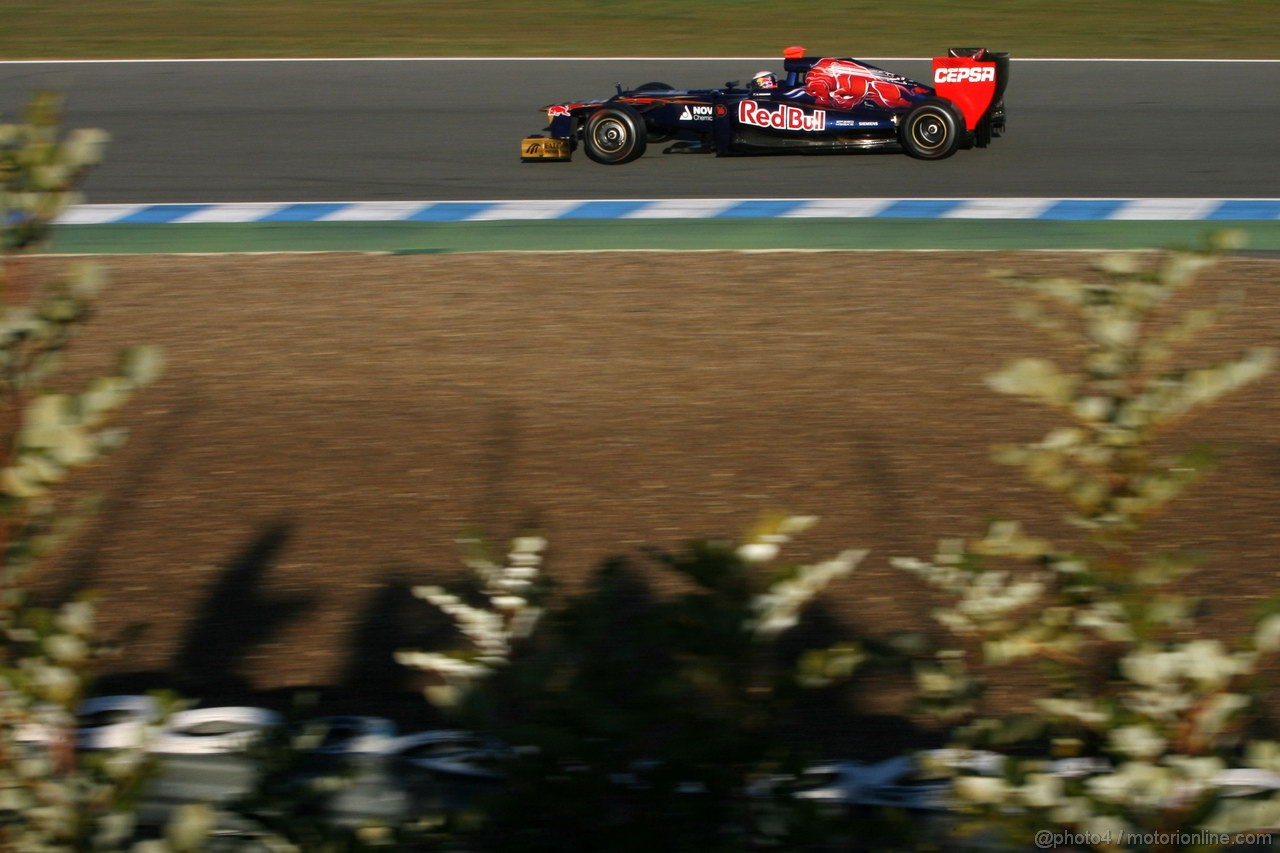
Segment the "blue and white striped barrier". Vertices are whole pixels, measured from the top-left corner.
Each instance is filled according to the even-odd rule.
[[[232,203],[222,204],[101,204],[73,206],[58,219],[59,224],[278,223],[315,222],[470,222],[512,220],[563,220],[793,218],[957,219],[974,220],[1003,219],[1057,221],[1280,220],[1280,199],[1144,198],[1140,199],[1034,198],[929,199],[923,198],[824,199],[709,199],[375,202]]]

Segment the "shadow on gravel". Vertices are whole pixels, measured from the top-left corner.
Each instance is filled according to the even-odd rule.
[[[203,692],[223,692],[242,688],[246,682],[239,669],[249,653],[272,637],[288,622],[301,616],[309,606],[310,599],[307,595],[265,596],[261,586],[273,563],[290,538],[293,524],[285,519],[267,523],[242,551],[232,559],[201,605],[174,660],[173,671],[179,685],[200,684]]]

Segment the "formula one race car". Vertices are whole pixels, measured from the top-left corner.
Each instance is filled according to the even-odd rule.
[[[723,88],[678,90],[664,83],[653,82],[623,90],[606,99],[558,103],[546,107],[549,135],[528,136],[522,143],[521,161],[569,160],[580,141],[589,159],[612,166],[633,161],[644,153],[648,143],[674,142],[667,152],[713,152],[718,155],[781,151],[900,150],[918,159],[939,160],[961,148],[984,147],[1006,130],[1003,96],[1009,77],[1009,55],[980,48],[954,48],[934,61],[932,87],[851,58],[807,58],[803,47],[790,47],[784,53],[784,80],[764,72],[745,88],[732,83]]]

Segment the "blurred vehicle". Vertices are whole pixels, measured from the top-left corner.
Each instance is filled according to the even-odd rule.
[[[295,730],[295,742],[299,749],[318,754],[343,755],[355,753],[378,752],[398,736],[398,728],[394,722],[384,717],[357,715],[331,715],[305,720]]]
[[[261,741],[265,735],[283,724],[281,715],[269,709],[247,706],[225,706],[190,709],[174,713],[152,735],[148,743],[148,752],[157,761],[157,769],[139,800],[138,819],[143,826],[164,826],[178,807],[192,802],[225,807],[252,792],[259,773],[257,758],[250,753],[250,748]]]
[[[77,744],[80,749],[92,750],[142,748],[148,746],[151,732],[160,722],[162,714],[159,703],[152,697],[144,695],[113,695],[87,699],[79,707],[77,713]]]
[[[240,706],[227,706],[191,709],[174,713],[154,735],[149,744],[149,751],[162,754],[201,755],[239,753],[260,738],[265,730],[283,724],[283,719],[278,713],[264,708]]]
[[[950,810],[952,778],[961,773],[993,777],[1002,775],[1008,758],[1003,754],[987,750],[935,749],[873,762],[838,760],[811,764],[796,776],[775,776],[758,782],[749,793],[757,797],[781,795],[848,808],[892,807],[925,812],[940,812]],[[1110,766],[1105,760],[1089,758],[1066,758],[1047,761],[1045,772],[1067,778],[1074,778],[1106,771]]]
[[[900,756],[877,762],[838,760],[812,764],[794,776],[780,775],[761,780],[751,787],[748,793],[754,798],[787,797],[847,808],[885,806],[916,810],[941,811],[948,807],[950,778],[926,771],[915,756]]]
[[[406,735],[389,742],[380,750],[383,754],[435,775],[443,781],[498,781],[506,777],[504,765],[512,759],[513,752],[506,744],[489,737],[461,730],[435,730]]]
[[[343,761],[342,782],[324,804],[326,819],[334,825],[351,828],[371,824],[400,825],[426,819],[436,822],[444,822],[468,809],[478,798],[502,783],[504,776],[498,768],[489,764],[503,749],[496,741],[469,732],[452,730],[433,730],[392,737],[365,751],[349,751]]]
[[[250,849],[272,834],[288,838],[293,819],[349,830],[378,825],[396,827],[424,820],[437,823],[463,812],[505,780],[501,765],[508,750],[494,739],[464,731],[440,730],[398,735],[393,721],[375,716],[343,715],[312,718],[286,729],[276,713],[254,708],[213,708],[176,715],[151,751],[161,759],[161,770],[142,797],[140,818],[149,827],[162,827],[180,804],[205,802],[218,808],[218,843],[229,848],[238,843]],[[265,779],[259,749],[274,750],[284,747],[288,757]],[[262,738],[270,730],[284,740]]]
[[[1212,784],[1218,787],[1222,796],[1233,797],[1248,797],[1268,793],[1280,792],[1280,773],[1254,768],[1228,768],[1215,775],[1212,780]]]
[[[918,813],[944,813],[952,809],[952,780],[957,774],[1002,777],[1009,756],[985,750],[935,749],[874,762],[843,760],[815,763],[793,776],[774,776],[760,781],[748,791],[755,799],[789,797],[845,810],[885,807],[899,808]],[[1249,797],[1280,792],[1280,774],[1256,768],[1227,768],[1210,777],[1205,784],[1215,789],[1219,798]],[[1109,773],[1115,765],[1102,757],[1076,757],[1045,760],[1042,772],[1063,778],[1083,778]],[[1196,796],[1205,789],[1194,785],[1181,792],[1173,792],[1171,804],[1188,795]]]

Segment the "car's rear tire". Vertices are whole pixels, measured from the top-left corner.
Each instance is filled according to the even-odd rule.
[[[631,162],[644,154],[647,143],[647,133],[643,119],[637,111],[626,105],[615,104],[603,107],[590,115],[585,122],[582,135],[585,153],[593,161],[608,165],[618,165]]]
[[[906,115],[899,128],[900,143],[907,154],[918,159],[939,160],[951,156],[960,145],[965,135],[965,129],[956,112],[946,100],[930,98],[913,107]]]

